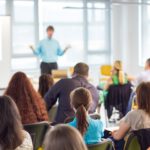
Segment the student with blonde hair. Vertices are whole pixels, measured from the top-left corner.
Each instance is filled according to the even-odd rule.
[[[57,126],[56,126],[52,129],[50,129],[46,136],[44,144],[44,150],[87,150],[87,149],[86,145],[85,145],[81,135],[77,130],[69,126],[65,125],[59,125]]]
[[[112,70],[112,74],[110,78],[109,78],[105,87],[105,91],[106,90],[108,89],[110,85],[123,85],[127,83],[128,83],[128,78],[127,74],[125,74],[123,70],[123,66],[122,61],[118,60],[117,59],[114,63]]]
[[[92,97],[90,91],[88,89],[81,87],[76,89],[71,93],[71,104],[74,109],[75,109],[76,115],[74,116],[76,116],[73,121],[69,123],[69,125],[74,127],[78,129],[79,130],[81,134],[84,138],[86,144],[95,144],[100,142],[103,135],[103,125],[102,121],[98,120],[95,120],[89,117],[88,112],[90,105],[92,101]]]

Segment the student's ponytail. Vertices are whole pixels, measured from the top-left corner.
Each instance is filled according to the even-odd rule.
[[[125,84],[125,75],[123,71],[121,70],[119,70],[118,73],[119,82],[121,85]]]
[[[77,110],[76,114],[77,122],[77,127],[80,132],[82,135],[83,136],[87,130],[89,123],[88,125],[87,116],[87,111],[83,105],[82,105],[78,107]]]
[[[76,89],[71,93],[71,103],[72,107],[76,110],[77,128],[80,132],[83,137],[85,133],[86,132],[89,125],[88,122],[88,112],[90,105],[92,102],[92,97],[90,91],[88,89],[81,87]]]

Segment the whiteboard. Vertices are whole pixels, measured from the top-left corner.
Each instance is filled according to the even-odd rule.
[[[10,16],[0,16],[0,88],[6,88],[10,78],[11,66],[11,20]]]

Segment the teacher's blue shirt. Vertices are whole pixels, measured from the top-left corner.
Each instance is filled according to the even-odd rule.
[[[34,54],[38,56],[42,59],[43,62],[50,63],[57,62],[58,56],[62,56],[64,53],[65,52],[61,49],[59,44],[57,40],[56,42],[56,40],[52,38],[52,39],[47,38],[45,39],[44,39],[41,41],[39,43],[36,49],[35,48]]]
[[[86,144],[95,144],[101,142],[101,140],[104,134],[103,124],[102,121],[98,120],[95,120],[89,117],[88,116],[88,121],[89,125],[87,130],[84,136],[84,140]],[[76,118],[71,122],[68,124],[71,126],[77,128],[77,120]]]

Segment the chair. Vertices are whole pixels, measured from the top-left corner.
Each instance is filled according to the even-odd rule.
[[[41,122],[32,124],[28,124],[24,125],[24,129],[29,133],[32,139],[33,144],[34,148],[34,150],[38,150],[41,149],[45,135],[49,127],[49,123],[45,121],[43,122]]]
[[[58,107],[59,106],[55,105],[49,110],[48,114],[50,123],[51,122],[55,122],[54,121],[57,111]]]
[[[150,137],[150,128],[146,128],[146,129],[135,130],[135,131],[130,132],[126,140],[125,147],[124,145],[124,150],[146,150],[150,145],[150,139],[149,141]]]
[[[69,75],[67,75],[67,70],[65,69],[61,69],[63,70],[52,70],[52,76],[55,78],[65,78]]]
[[[102,65],[100,68],[100,73],[102,77],[101,76],[100,81],[106,81],[108,78],[109,76],[110,78],[111,74],[112,66],[110,65]]]
[[[130,133],[130,136],[129,134],[125,144],[124,149],[125,150],[141,150],[141,149],[136,136],[134,134]]]
[[[105,140],[97,144],[86,145],[88,146],[88,150],[114,150],[114,148],[113,144],[111,140]]]
[[[121,115],[121,117],[125,116],[129,100],[132,90],[131,87],[132,85],[129,83],[122,85],[111,85],[108,90],[108,94],[106,96],[105,104],[105,108],[107,111],[108,118],[109,120],[111,116],[113,111],[113,107],[114,107],[118,110]]]

